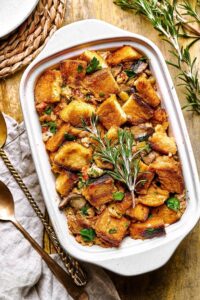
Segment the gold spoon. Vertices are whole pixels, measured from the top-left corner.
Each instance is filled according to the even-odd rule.
[[[14,210],[14,203],[12,195],[10,191],[6,185],[2,182],[0,180],[0,220],[3,221],[8,221],[12,222],[15,226],[24,236],[41,256],[53,273],[56,277],[63,285],[74,299],[89,299],[84,297],[83,296],[82,289],[79,287],[75,286],[70,276],[51,258],[40,246],[29,234],[16,219],[15,217]]]
[[[45,228],[47,233],[57,252],[61,258],[69,274],[74,281],[76,285],[81,286],[85,285],[87,283],[86,276],[80,266],[78,262],[70,256],[65,253],[60,244],[53,228],[46,219],[44,215],[33,198],[31,194],[26,186],[23,181],[21,177],[15,169],[9,159],[6,153],[3,148],[6,142],[7,136],[7,128],[5,120],[3,115],[0,110],[0,156],[16,181],[24,193],[29,202],[37,215],[39,217]]]

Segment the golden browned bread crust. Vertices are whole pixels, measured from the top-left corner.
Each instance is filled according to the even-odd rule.
[[[134,125],[140,124],[145,122],[152,118],[153,114],[153,110],[147,103],[143,102],[141,98],[136,94],[132,95],[130,97],[122,107],[122,108],[126,114],[129,122]]]
[[[125,123],[126,121],[126,114],[125,114],[117,100],[115,95],[112,95],[100,105],[97,111],[97,114],[99,117],[100,122],[103,124],[106,129],[110,129],[112,126],[116,126],[118,127]]]
[[[135,81],[135,85],[138,92],[141,96],[144,101],[151,106],[154,107],[158,106],[160,103],[160,99],[157,94],[154,88],[153,88],[151,83],[145,77],[141,76]]]
[[[56,70],[46,70],[38,79],[35,88],[35,97],[36,103],[46,102],[47,103],[53,103],[58,102],[60,101],[60,97],[62,81],[61,75],[60,71]]]
[[[95,225],[95,229],[97,236],[103,240],[104,241],[108,242],[111,246],[118,247],[124,236],[125,236],[130,223],[130,221],[124,217],[117,219],[111,216],[108,210],[106,208],[101,215],[99,217]]]
[[[184,184],[182,172],[180,163],[174,160],[174,159],[167,156],[159,156],[150,166],[150,168],[156,172],[160,181],[162,188],[172,193],[182,193],[184,189]]]
[[[116,94],[119,93],[119,89],[118,85],[113,76],[111,72],[108,68],[107,68],[97,71],[91,75],[87,75],[83,81],[83,85],[90,91],[93,92],[96,97],[100,97],[102,95],[106,97],[107,97],[112,94]]]
[[[129,61],[133,61],[141,58],[142,56],[141,54],[131,47],[129,46],[123,46],[123,47],[118,49],[110,54],[107,60],[108,64],[112,65],[116,65],[122,62]]]
[[[66,142],[58,151],[56,155],[55,154],[54,163],[55,163],[59,166],[61,166],[70,170],[76,171],[81,170],[84,166],[88,165],[92,157],[92,149],[90,148],[86,148],[80,144],[76,142]]]

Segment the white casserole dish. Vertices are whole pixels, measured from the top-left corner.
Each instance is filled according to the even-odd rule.
[[[195,225],[199,218],[200,214],[200,195],[198,175],[190,142],[180,106],[172,81],[162,54],[156,46],[150,41],[143,37],[120,29],[104,22],[96,20],[87,20],[78,22],[65,26],[56,32],[40,55],[36,58],[26,70],[23,75],[20,86],[20,97],[26,126],[33,157],[35,164],[46,206],[53,225],[61,244],[66,251],[76,258],[83,261],[93,263],[120,274],[125,275],[136,275],[150,271],[160,267],[167,262],[181,241],[191,230]],[[166,228],[167,236],[144,241],[126,238],[122,243],[119,249],[113,248],[107,249],[96,246],[88,247],[83,246],[76,242],[73,236],[69,233],[65,216],[58,208],[59,197],[55,189],[55,180],[50,168],[47,154],[42,139],[41,129],[34,103],[34,88],[35,82],[40,73],[47,68],[67,58],[78,55],[86,49],[100,49],[111,48],[123,45],[124,44],[129,44],[143,52],[150,60],[150,66],[156,78],[163,104],[168,112],[172,130],[176,140],[183,169],[184,176],[188,197],[188,205],[186,210],[180,221]]]

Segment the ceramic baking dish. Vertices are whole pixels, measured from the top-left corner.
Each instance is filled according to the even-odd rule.
[[[23,75],[20,86],[20,96],[24,117],[26,127],[34,161],[45,202],[49,215],[58,237],[64,249],[73,256],[80,260],[98,265],[123,275],[136,275],[153,270],[161,266],[167,262],[181,241],[191,230],[195,225],[199,218],[200,214],[200,195],[198,175],[192,150],[186,127],[177,96],[164,59],[158,48],[149,40],[141,36],[120,29],[104,22],[96,20],[87,20],[71,24],[62,28],[55,33],[45,48],[37,58],[30,65],[26,70]],[[65,59],[78,55],[86,49],[102,49],[118,47],[125,44],[128,44],[138,49],[146,55],[150,60],[151,69],[157,80],[160,95],[163,100],[163,105],[166,109],[168,113],[171,125],[171,129],[176,139],[180,157],[183,166],[183,170],[187,193],[188,204],[185,212],[180,221],[166,228],[167,236],[143,241],[126,238],[118,249],[114,248],[105,249],[98,246],[87,247],[83,246],[76,242],[73,236],[69,233],[65,216],[58,208],[59,197],[55,189],[55,180],[51,171],[47,153],[43,144],[40,125],[34,103],[34,86],[37,78],[45,69]]]

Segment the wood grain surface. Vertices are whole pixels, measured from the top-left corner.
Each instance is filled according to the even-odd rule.
[[[122,300],[188,300],[192,299],[196,300],[200,300],[200,229],[198,223],[193,231],[187,236],[178,248],[175,253],[167,264],[158,270],[143,275],[132,277],[123,277],[109,272],[117,288]],[[168,51],[168,45],[161,40],[157,33],[147,21],[142,17],[123,11],[114,5],[112,0],[68,0],[65,21],[64,25],[76,21],[84,19],[93,18],[100,19],[126,30],[146,36],[156,44],[161,50],[166,59],[170,60],[170,55]],[[0,110],[15,118],[19,122],[23,120],[19,99],[19,85],[21,76],[23,72],[22,71],[4,80],[0,80]],[[200,116],[190,112],[183,112],[189,133],[199,172],[200,170]],[[196,44],[192,50],[193,57],[200,55],[200,44]],[[184,91],[177,87],[178,94],[181,105],[184,105]],[[177,75],[172,68],[169,68],[173,78]],[[189,1],[195,5],[195,1]]]

